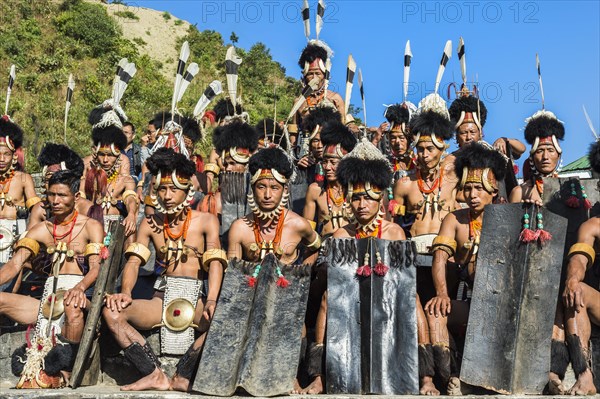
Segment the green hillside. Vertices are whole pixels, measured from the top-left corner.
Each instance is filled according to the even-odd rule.
[[[140,134],[154,112],[169,108],[175,71],[165,70],[165,63],[172,70],[173,59],[165,60],[160,54],[142,55],[139,48],[152,38],[128,40],[114,18],[109,15],[103,5],[79,0],[68,0],[61,2],[45,0],[3,0],[0,8],[3,22],[0,26],[0,80],[3,100],[10,66],[13,62],[18,70],[8,114],[24,128],[27,169],[32,172],[39,168],[34,158],[45,141],[63,142],[64,101],[69,73],[73,73],[76,83],[66,139],[69,145],[83,156],[90,152],[90,127],[86,119],[90,109],[110,96],[111,84],[116,64],[123,56],[136,63],[138,71],[128,88],[121,104]],[[285,69],[271,58],[268,47],[261,43],[257,43],[248,50],[238,48],[237,52],[244,60],[241,67],[238,90],[253,122],[263,117],[273,115],[273,93],[276,86],[278,115],[281,119],[290,111],[294,96],[301,89],[298,81],[285,75]],[[201,71],[189,88],[179,107],[181,111],[191,111],[207,84],[217,78],[225,84],[224,60],[227,44],[219,32],[200,31],[194,26],[190,26],[186,36],[179,41],[188,40],[192,53],[188,62],[198,62]],[[127,17],[128,13],[122,12],[119,17]],[[174,23],[165,18],[164,23]]]

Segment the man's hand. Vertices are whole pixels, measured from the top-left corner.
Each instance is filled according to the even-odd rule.
[[[585,309],[584,298],[582,287],[582,283],[576,279],[568,279],[565,285],[565,289],[563,293],[563,300],[564,304],[567,309],[572,309],[577,312],[579,312],[583,309]]]
[[[316,162],[307,155],[298,160],[297,165],[299,167],[305,169],[311,166]]]
[[[207,300],[204,307],[203,316],[206,320],[210,322],[213,318],[216,306],[216,301],[214,300]]]
[[[507,150],[506,145],[507,147],[507,141],[503,138],[498,138],[493,144],[494,149],[505,155],[507,155]]]
[[[136,216],[134,213],[130,213],[123,221],[122,224],[125,228],[125,234],[126,236],[130,236],[131,234],[135,233],[136,229]]]
[[[435,315],[436,318],[440,317],[445,317],[449,315],[451,311],[451,301],[448,295],[438,295],[430,300],[425,306],[424,309],[425,312],[429,312],[430,315]]]
[[[120,312],[132,304],[132,299],[130,295],[121,293],[119,294],[107,295],[105,300],[105,304],[107,308],[108,308],[112,311],[116,311]]]
[[[82,289],[76,286],[68,291],[64,294],[64,305],[69,306],[71,305],[76,308],[86,309],[87,299],[85,293]]]

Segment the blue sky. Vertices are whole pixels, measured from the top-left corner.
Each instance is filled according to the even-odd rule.
[[[347,57],[350,52],[363,72],[368,124],[374,127],[383,121],[383,105],[402,101],[403,56],[406,40],[410,39],[413,56],[409,100],[416,104],[425,95],[433,91],[435,77],[446,39],[453,41],[453,53],[442,81],[440,92],[445,98],[447,85],[452,81],[460,83],[461,75],[456,49],[460,35],[465,39],[468,79],[479,81],[480,95],[488,109],[488,119],[484,129],[485,139],[490,142],[501,136],[523,139],[524,119],[541,108],[534,54],[539,53],[544,86],[546,109],[552,111],[565,123],[566,135],[563,145],[564,165],[582,156],[593,139],[582,110],[584,104],[595,126],[600,131],[600,1],[401,1],[365,0],[358,1],[326,0],[325,22],[320,36],[334,51],[331,87],[343,95]],[[303,0],[283,1],[199,1],[191,0],[147,1],[127,1],[130,6],[141,6],[169,12],[176,17],[197,24],[198,28],[220,31],[227,42],[232,30],[239,38],[238,46],[246,48],[259,41],[265,43],[274,58],[284,66],[288,75],[299,78],[298,56],[306,43],[300,13]],[[316,0],[310,0],[311,14],[311,34],[315,35]],[[351,103],[360,105],[360,96],[356,80]]]

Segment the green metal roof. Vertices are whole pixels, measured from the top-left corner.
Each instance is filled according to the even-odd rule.
[[[560,173],[569,172],[573,171],[588,170],[590,169],[590,165],[588,157],[586,155],[574,161],[563,167],[560,171]]]

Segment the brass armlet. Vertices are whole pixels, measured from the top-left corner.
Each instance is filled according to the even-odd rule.
[[[35,196],[26,200],[25,205],[26,208],[30,210],[33,206],[42,201],[39,197]]]
[[[127,248],[125,252],[126,259],[127,258],[132,255],[139,257],[142,261],[142,265],[146,264],[150,257],[151,253],[149,249],[144,245],[139,243],[131,243]]]
[[[16,244],[15,252],[17,249],[22,248],[28,249],[31,252],[33,256],[37,256],[40,250],[40,246],[38,242],[35,240],[31,238],[27,237],[22,237]]]
[[[313,242],[309,243],[311,244],[306,245],[306,248],[310,251],[314,252],[319,250],[321,246],[321,238],[319,234],[315,232],[316,236],[316,237]]]
[[[210,249],[205,251],[202,257],[202,267],[207,273],[209,270],[211,261],[217,260],[222,263],[224,270],[228,264],[227,255],[225,251],[226,250],[214,248],[216,249]]]
[[[595,257],[595,251],[593,247],[585,243],[576,243],[571,246],[568,254],[568,258],[571,258],[573,255],[578,254],[585,256],[588,260],[588,266],[594,265]]]
[[[204,171],[213,173],[216,176],[218,176],[220,172],[220,169],[218,165],[214,163],[207,163],[204,167]]]
[[[406,212],[406,206],[404,205],[397,204],[396,206],[395,204],[392,210],[392,215],[395,216],[404,216]]]
[[[127,199],[128,198],[133,196],[137,203],[139,204],[139,202],[138,197],[136,192],[132,190],[124,190],[122,197],[124,203]]]
[[[154,205],[152,200],[150,196],[148,195],[146,195],[144,199],[144,204],[147,206],[153,207],[156,205]]]
[[[457,246],[457,242],[453,239],[445,236],[441,236],[437,235],[434,239],[432,243],[431,250],[432,253],[437,250],[441,250],[447,253],[450,257],[454,256]]]
[[[298,128],[297,124],[289,124],[287,125],[288,133],[293,134],[297,134],[298,132]]]
[[[102,243],[88,243],[85,248],[84,256],[99,255],[101,251],[104,246]]]
[[[317,226],[317,223],[314,221],[310,220],[308,221],[311,226],[312,229],[315,230]]]

